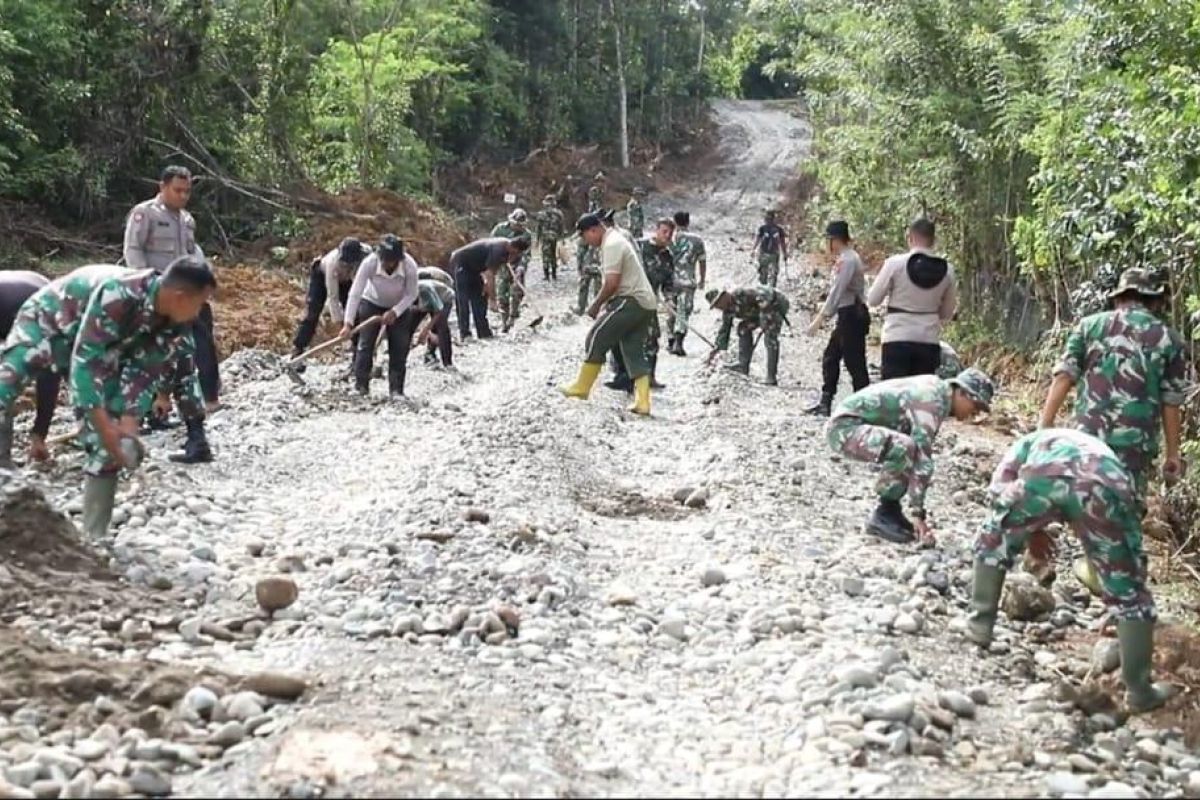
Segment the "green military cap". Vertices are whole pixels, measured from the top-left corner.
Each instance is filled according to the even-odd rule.
[[[556,202],[556,198],[554,194],[546,194],[543,200],[543,205],[552,205]]]
[[[705,299],[709,306],[709,308],[712,308],[722,295],[728,294],[728,290],[724,288],[714,288],[708,290],[705,294]]]
[[[1126,270],[1121,274],[1116,289],[1109,293],[1109,298],[1115,298],[1129,292],[1135,292],[1142,295],[1157,296],[1164,294],[1165,289],[1162,284],[1155,280],[1150,271],[1142,268],[1131,268]]]
[[[975,402],[985,410],[989,410],[995,391],[994,383],[986,374],[975,368],[967,368],[949,381],[951,385],[962,390]]]

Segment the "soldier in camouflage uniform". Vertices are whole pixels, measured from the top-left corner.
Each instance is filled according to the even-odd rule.
[[[654,233],[650,236],[634,240],[642,267],[657,298],[672,291],[676,267],[670,245],[675,231],[675,224],[669,219],[664,218],[657,221]],[[645,353],[650,367],[651,389],[666,388],[657,380],[656,371],[661,332],[656,311],[646,340]],[[632,393],[634,387],[618,348],[614,348],[612,355],[614,378],[604,384],[609,388]]]
[[[598,213],[604,206],[604,184],[606,177],[602,171],[594,175],[593,184],[588,190],[588,202],[587,213]]]
[[[580,315],[584,314],[599,291],[601,282],[600,259],[600,249],[589,245],[580,237],[576,253],[577,270],[579,275],[579,283],[578,300],[575,312]]]
[[[949,380],[954,377],[962,371],[963,367],[960,359],[956,351],[947,343],[944,341],[940,343],[940,365],[937,373],[938,377]]]
[[[632,196],[627,205],[628,227],[632,235],[638,240],[642,237],[645,224],[645,213],[642,200],[645,196],[645,191],[639,187],[635,187],[632,191]]]
[[[777,373],[780,350],[779,337],[790,306],[788,299],[782,292],[767,286],[755,286],[728,290],[710,289],[705,296],[710,308],[718,308],[723,314],[714,349],[709,354],[707,363],[712,364],[719,353],[727,349],[734,319],[740,320],[738,327],[739,343],[738,364],[728,368],[748,376],[755,346],[754,331],[759,328],[767,349],[767,385],[777,385]]]
[[[1073,527],[1099,574],[1103,600],[1117,619],[1121,666],[1129,708],[1137,713],[1161,706],[1171,694],[1167,688],[1153,685],[1150,680],[1156,610],[1146,583],[1146,561],[1142,546],[1141,509],[1131,477],[1116,454],[1100,440],[1080,431],[1048,428],[1026,435],[1011,445],[995,471],[991,483],[992,509],[977,541],[970,615],[967,630],[970,639],[985,648],[990,646],[1005,575],[1034,534],[1057,522]]]
[[[543,200],[543,209],[537,216],[536,236],[541,245],[541,256],[545,281],[557,281],[558,259],[557,247],[564,234],[566,225],[563,213],[557,206],[555,196],[549,193]]]
[[[496,277],[496,291],[502,317],[502,331],[508,332],[520,314],[520,305],[524,297],[525,277],[530,260],[530,252],[527,248],[515,264],[501,266]],[[492,238],[519,239],[530,239],[527,214],[522,208],[515,208],[505,221],[497,224],[490,233]]]
[[[671,306],[668,310],[667,326],[671,334],[667,351],[678,356],[686,356],[683,344],[687,334],[690,317],[693,312],[695,291],[704,288],[707,268],[705,244],[702,238],[690,232],[690,213],[685,211],[675,212],[674,219],[676,231],[672,247],[676,267],[674,289],[670,297]]]
[[[769,209],[765,214],[764,223],[758,229],[751,255],[752,260],[757,257],[759,283],[773,287],[777,284],[781,257],[784,262],[788,261],[787,235],[783,228],[777,224],[777,212]]]
[[[969,369],[949,381],[931,375],[885,381],[865,388],[843,400],[833,413],[825,431],[831,449],[852,459],[880,465],[882,472],[876,486],[879,503],[866,525],[867,532],[894,543],[910,543],[918,533],[924,541],[933,540],[925,508],[925,498],[934,470],[932,446],[943,421],[950,415],[963,422],[989,409],[994,392],[992,381],[979,370]],[[903,514],[900,501],[907,493],[916,525]]]
[[[1070,334],[1042,412],[1041,427],[1053,427],[1056,416],[1072,387],[1077,386],[1073,426],[1100,439],[1116,453],[1131,477],[1140,517],[1145,513],[1150,472],[1159,453],[1159,427],[1165,432],[1166,454],[1163,470],[1165,479],[1173,482],[1183,472],[1180,454],[1181,406],[1188,389],[1184,344],[1178,334],[1155,315],[1163,303],[1164,288],[1144,269],[1126,269],[1110,298],[1116,308],[1083,318]],[[1101,585],[1087,559],[1075,563],[1075,575],[1096,595]]]
[[[176,367],[181,362],[190,368],[194,352],[192,325],[216,289],[216,279],[203,263],[190,256],[171,263],[161,276],[152,270],[134,271],[107,265],[95,265],[74,271],[39,291],[24,305],[0,351],[0,408],[6,412],[30,380],[47,369],[69,377],[72,402],[84,425],[81,442],[87,455],[83,521],[86,533],[99,537],[107,531],[115,498],[117,474],[122,466],[133,468],[140,459],[141,446],[137,439],[138,420],[155,405],[166,404],[168,390],[177,383]],[[194,369],[187,370],[186,393],[177,397],[182,414],[202,413],[203,401]]]

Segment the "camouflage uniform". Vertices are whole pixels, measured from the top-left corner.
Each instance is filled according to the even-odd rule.
[[[790,306],[789,299],[781,292],[767,285],[734,289],[728,293],[733,299],[733,309],[724,312],[715,343],[717,350],[726,350],[729,346],[731,330],[735,318],[741,320],[738,326],[739,344],[739,369],[748,374],[754,347],[754,331],[760,327],[767,352],[768,368],[768,381],[774,380],[780,349],[779,337]],[[709,294],[720,294],[714,289]]]
[[[825,432],[831,449],[856,460],[880,464],[882,472],[876,486],[877,495],[883,500],[898,501],[907,493],[915,516],[924,517],[925,498],[934,470],[932,446],[942,423],[950,413],[953,388],[949,382],[934,376],[917,376],[874,384],[844,399],[834,412]]]
[[[530,260],[530,253],[527,249],[521,256],[517,263],[510,266],[503,265],[498,269],[496,277],[496,293],[502,316],[503,324],[506,330],[520,315],[520,305],[524,298],[524,292],[517,282],[524,286],[526,273]],[[511,239],[529,235],[526,227],[506,221],[495,225],[490,236]]]
[[[681,336],[687,333],[690,317],[693,312],[695,291],[698,285],[697,274],[697,265],[707,259],[703,238],[685,231],[679,231],[676,235],[671,247],[675,262],[675,273],[674,290],[671,299],[676,313],[668,313],[668,329],[672,334]]]
[[[1150,470],[1159,452],[1159,434],[1162,406],[1182,404],[1188,388],[1184,344],[1176,333],[1141,304],[1134,303],[1115,310],[1091,315],[1080,321],[1069,335],[1063,357],[1055,368],[1055,374],[1068,374],[1077,384],[1074,418],[1075,427],[1097,437],[1111,448],[1124,465],[1133,482],[1135,495],[1143,512]]]
[[[115,417],[130,415],[139,417],[148,412],[155,394],[174,384],[175,366],[181,362],[190,367],[195,353],[190,324],[173,326],[153,310],[161,280],[153,270],[133,271],[97,264],[77,270],[42,289],[23,306],[0,353],[0,407],[8,408],[31,378],[46,368],[69,377],[72,402],[85,425],[81,440],[88,457],[84,469],[89,475],[116,472],[87,413],[101,407]],[[190,369],[176,398],[182,415],[202,415],[203,402],[194,369]]]
[[[669,246],[661,247],[649,236],[636,241],[639,254],[644,270],[656,295],[661,296],[672,292],[675,272],[675,260]],[[646,354],[652,366],[656,363],[657,355],[659,349],[661,332],[656,310],[647,339]]]
[[[600,210],[603,206],[603,200],[604,190],[599,184],[593,184],[588,191],[588,213],[593,213]]]
[[[635,238],[641,238],[643,234],[643,230],[645,226],[645,215],[644,208],[641,202],[634,197],[627,203],[628,224],[629,230]]]
[[[1054,523],[1067,523],[1077,532],[1086,554],[1098,572],[1104,601],[1118,619],[1155,620],[1155,604],[1146,586],[1146,561],[1142,546],[1141,514],[1132,479],[1115,453],[1101,441],[1077,430],[1045,429],[1028,434],[1011,445],[995,471],[990,486],[992,508],[974,549],[984,565],[1008,570],[1027,545],[1030,535]]]
[[[576,255],[577,268],[579,275],[579,289],[577,311],[581,314],[585,313],[591,302],[599,292],[601,283],[600,258],[600,250],[589,246],[580,237]]]
[[[557,280],[558,258],[557,247],[565,232],[565,219],[562,211],[555,206],[551,205],[544,208],[537,216],[536,234],[541,244],[541,257],[545,280]]]

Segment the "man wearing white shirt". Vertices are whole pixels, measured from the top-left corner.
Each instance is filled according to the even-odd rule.
[[[418,295],[418,266],[414,258],[405,252],[403,241],[391,233],[384,236],[376,252],[369,255],[360,264],[347,299],[341,336],[348,336],[352,327],[374,316],[380,316],[380,322],[369,325],[360,331],[354,362],[355,389],[361,395],[368,395],[376,343],[381,325],[388,340],[389,358],[389,395],[393,398],[403,398],[407,359],[418,315],[415,306]]]
[[[887,302],[886,314],[881,339],[881,376],[883,380],[937,373],[941,362],[941,337],[943,324],[952,319],[957,306],[957,292],[954,272],[945,259],[934,254],[935,232],[934,222],[921,218],[910,224],[907,235],[908,252],[888,258],[867,293],[867,305],[877,307]]]
[[[314,259],[310,267],[309,283],[306,298],[306,312],[298,327],[293,344],[293,356],[299,355],[309,346],[315,334],[322,311],[327,309],[332,322],[339,327],[345,322],[344,308],[356,270],[369,251],[355,238],[347,237],[336,247],[318,259]],[[297,369],[304,369],[302,363]]]

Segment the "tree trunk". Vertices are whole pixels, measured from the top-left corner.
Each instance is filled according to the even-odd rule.
[[[620,143],[620,154],[621,166],[626,168],[630,166],[627,101],[627,90],[620,27],[616,12],[615,0],[607,0],[609,10],[613,26],[616,68],[618,80]]]
[[[698,119],[700,115],[703,95],[703,73],[706,32],[706,13],[705,4],[701,2],[698,9],[700,17],[699,43],[698,50],[695,82],[696,92],[696,105],[695,114]]]

